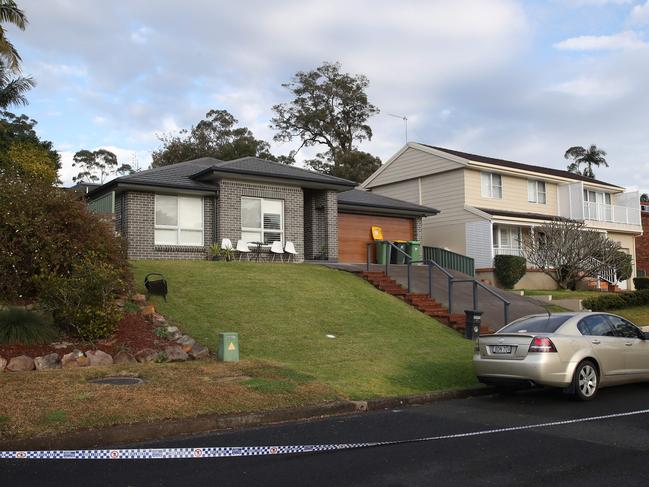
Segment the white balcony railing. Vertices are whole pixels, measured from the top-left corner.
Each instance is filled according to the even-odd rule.
[[[523,256],[523,252],[521,248],[514,248],[498,247],[494,247],[493,250],[493,255],[506,255]]]
[[[584,212],[584,219],[591,220],[625,224],[640,225],[640,216],[639,207],[635,208],[591,202],[583,202]]]

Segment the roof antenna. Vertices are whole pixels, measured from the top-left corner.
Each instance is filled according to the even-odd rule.
[[[398,118],[404,121],[405,129],[405,141],[407,145],[408,139],[408,119],[406,115],[388,114],[386,115],[393,117]]]

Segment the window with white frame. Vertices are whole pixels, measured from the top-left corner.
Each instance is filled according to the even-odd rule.
[[[541,204],[546,204],[546,187],[544,181],[532,180],[528,180],[528,202],[536,203]]]
[[[481,196],[484,197],[491,198],[502,199],[502,178],[500,174],[491,173],[485,172],[481,172]]]
[[[204,246],[203,230],[203,197],[197,197],[155,194],[155,245],[169,245]]]
[[[493,247],[497,249],[504,249],[519,250],[521,247],[521,229],[520,227],[505,225],[493,225]]]
[[[247,242],[262,242],[265,244],[271,244],[276,241],[283,242],[284,222],[284,209],[282,200],[249,197],[241,197],[241,239]]]

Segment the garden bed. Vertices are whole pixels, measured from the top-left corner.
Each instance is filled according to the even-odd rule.
[[[81,341],[77,338],[66,336],[60,336],[54,344],[40,345],[0,344],[0,356],[6,359],[22,355],[33,357],[43,356],[51,353],[66,354],[76,349],[83,351],[90,350],[100,350],[113,356],[120,351],[128,351],[132,353],[145,349],[161,350],[165,347],[174,344],[169,340],[159,337],[153,332],[159,325],[139,312],[127,312],[119,322],[116,333],[109,338],[92,343]]]

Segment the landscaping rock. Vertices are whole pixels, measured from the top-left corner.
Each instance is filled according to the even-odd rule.
[[[152,349],[149,348],[138,351],[135,355],[135,358],[138,362],[143,363],[150,362],[154,362],[158,355],[158,352]]]
[[[174,326],[167,326],[167,332],[170,334],[179,333],[179,331],[178,327]]]
[[[176,339],[176,343],[182,347],[183,351],[188,352],[190,351],[196,342],[194,339],[187,335],[182,335],[182,336]]]
[[[34,361],[31,357],[23,355],[15,357],[10,360],[6,368],[6,370],[13,372],[31,371],[35,369]]]
[[[142,294],[136,294],[131,297],[132,301],[138,304],[144,304],[146,301],[146,296]]]
[[[155,307],[152,305],[146,305],[141,308],[141,312],[144,316],[148,316],[151,317],[155,312]]]
[[[5,368],[7,364],[7,360],[2,357],[0,357],[0,372],[4,371]]]
[[[137,362],[136,358],[131,354],[129,352],[123,351],[119,351],[113,358],[113,362],[116,364],[134,363]]]
[[[62,349],[70,347],[74,344],[73,343],[64,341],[60,342],[54,342],[50,345],[54,348],[57,349]]]
[[[86,357],[88,358],[90,366],[103,366],[112,365],[114,362],[112,356],[107,353],[100,350],[96,350],[94,351],[86,351]]]
[[[113,346],[117,341],[117,337],[113,337],[113,338],[102,339],[98,341],[98,344],[110,347],[111,346]]]
[[[172,362],[186,361],[188,358],[188,354],[179,346],[169,346],[165,348],[165,352],[167,356],[167,361]]]
[[[89,365],[89,360],[80,350],[76,349],[71,352],[62,356],[61,363],[62,367],[65,368],[84,367]]]
[[[202,345],[195,343],[189,352],[190,357],[195,360],[206,359],[209,355],[209,349]]]
[[[46,370],[59,369],[62,367],[59,355],[56,353],[53,353],[38,357],[37,356],[34,360],[36,370],[41,371]]]
[[[160,325],[164,325],[166,324],[166,320],[163,315],[160,314],[156,312],[153,312],[150,317],[152,320]]]

